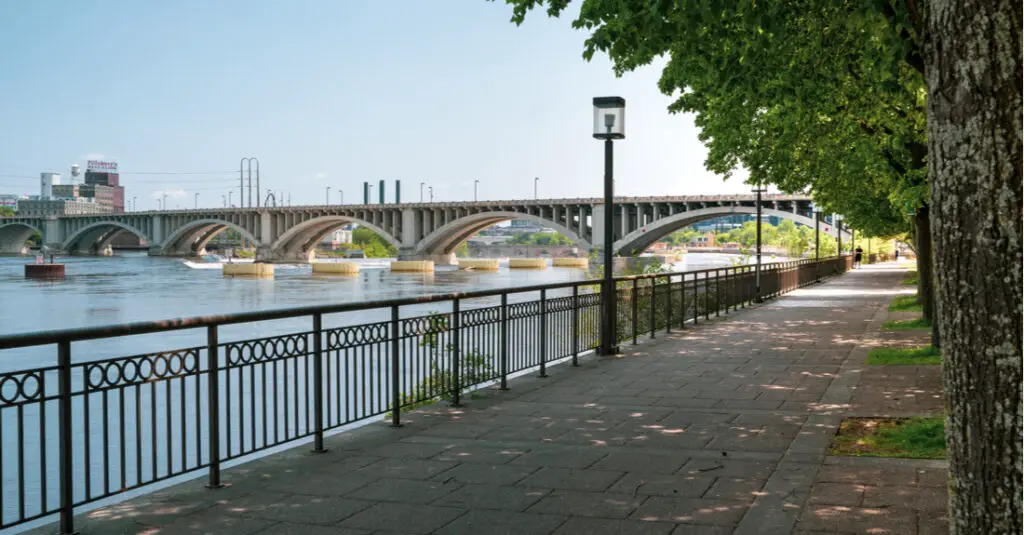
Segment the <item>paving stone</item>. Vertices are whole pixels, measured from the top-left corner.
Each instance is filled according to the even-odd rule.
[[[181,517],[176,521],[162,528],[148,528],[142,531],[132,532],[115,532],[119,534],[124,533],[134,533],[152,535],[160,534],[181,535],[248,535],[262,532],[276,523],[271,520],[248,518],[212,513],[202,513]]]
[[[564,514],[574,516],[579,516],[609,518],[625,518],[637,508],[647,497],[641,496],[637,497],[627,494],[597,493],[557,490],[545,497],[529,509],[529,512],[542,513]]]
[[[369,535],[371,532],[367,530],[344,528],[336,526],[317,526],[306,524],[283,522],[274,525],[267,529],[259,532],[259,535]]]
[[[949,533],[949,519],[947,514],[938,514],[934,512],[927,511],[917,513],[918,519],[918,529],[917,533],[921,535],[944,534]]]
[[[906,486],[886,486],[882,487],[867,487],[864,493],[863,507],[870,508],[901,507],[924,511],[946,512],[948,502],[948,490],[942,487]]]
[[[734,413],[721,413],[701,412],[688,409],[676,410],[659,421],[666,426],[671,426],[688,427],[693,425],[706,424],[724,424],[736,418],[738,415]]]
[[[376,481],[377,477],[364,474],[351,473],[335,474],[308,474],[298,478],[293,474],[288,474],[284,477],[280,477],[269,480],[264,483],[262,487],[270,491],[310,495],[333,496],[342,496]]]
[[[736,501],[684,498],[674,498],[658,496],[654,496],[645,501],[629,518],[636,520],[670,522],[682,522],[709,525],[733,525],[739,522],[749,507],[748,503]]]
[[[390,503],[386,504],[377,504],[343,521],[340,526],[355,528],[412,534],[431,534],[464,514],[466,510],[447,507],[440,507],[428,505]]]
[[[813,505],[837,505],[857,507],[861,506],[863,501],[864,490],[869,487],[856,483],[815,483],[812,489],[808,500],[808,504]]]
[[[528,452],[529,448],[504,446],[500,444],[494,444],[482,442],[454,446],[445,450],[431,459],[433,460],[466,463],[474,463],[494,465],[502,464]]]
[[[523,486],[468,485],[434,502],[434,505],[456,507],[467,509],[491,509],[511,511],[523,511],[550,493],[551,489]]]
[[[918,477],[918,485],[925,486],[948,487],[949,481],[949,476],[948,469],[944,468],[931,468],[927,469],[917,469]]]
[[[381,479],[349,494],[348,497],[355,499],[375,501],[414,503],[429,503],[462,487],[460,483],[452,481],[442,481],[432,480],[428,481],[405,479]]]
[[[386,458],[360,469],[356,473],[373,477],[384,478],[428,479],[457,465],[457,463],[440,461],[398,458]]]
[[[555,535],[576,535],[580,534],[593,535],[658,535],[671,533],[676,524],[656,522],[647,522],[631,520],[617,520],[575,517],[570,519],[555,531]]]
[[[644,452],[619,450],[611,452],[605,457],[590,467],[602,470],[614,470],[641,473],[651,473],[672,474],[678,471],[689,459],[686,455],[669,455]]]
[[[764,494],[763,489],[765,485],[765,480],[735,478],[727,477],[719,477],[703,496],[704,498],[743,501],[752,501],[759,496]]]
[[[693,458],[681,468],[678,474],[683,475],[719,477],[733,477],[751,479],[768,479],[777,465],[776,462],[731,459],[727,457],[719,458]]]
[[[437,535],[512,535],[545,534],[550,533],[566,521],[566,517],[558,515],[539,514],[502,511],[476,510],[465,514],[437,531]]]
[[[898,466],[888,466],[884,468],[826,464],[819,471],[817,478],[818,482],[851,482],[879,486],[886,485],[909,486],[916,484],[917,478],[916,469]]]
[[[597,492],[605,490],[623,476],[623,471],[611,471],[591,469],[572,469],[547,467],[541,469],[520,482],[520,486],[544,488],[573,490]]]
[[[787,450],[793,442],[793,438],[767,430],[755,432],[740,431],[725,435],[716,436],[705,448],[710,449],[726,451],[750,451],[783,452]]]
[[[325,525],[333,524],[372,505],[372,502],[335,497],[282,494],[264,492],[221,502],[215,507],[204,512],[214,513],[218,511],[224,515],[233,515],[281,521]]]
[[[585,448],[544,447],[535,449],[513,460],[510,464],[526,466],[574,468],[587,468],[606,456],[609,452],[605,448]]]
[[[608,490],[609,492],[634,495],[642,495],[698,498],[703,496],[717,478],[687,475],[673,475],[640,473],[628,473]]]
[[[456,438],[475,438],[494,430],[495,426],[485,425],[476,425],[468,423],[456,422],[451,422],[434,426],[427,429],[422,432],[423,435],[432,436]]]
[[[466,463],[444,472],[433,479],[466,484],[513,485],[540,469],[536,466],[490,465]]]
[[[677,524],[675,529],[670,535],[730,535],[734,532],[732,526],[713,526],[690,524]]]
[[[797,524],[797,529],[833,532],[874,533],[914,533],[916,528],[916,517],[914,512],[906,509],[882,508],[867,508],[825,505],[805,507]]]

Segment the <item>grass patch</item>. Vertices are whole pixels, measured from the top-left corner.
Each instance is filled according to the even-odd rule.
[[[829,448],[829,455],[868,456],[933,459],[946,457],[946,446],[943,417],[922,417],[903,419],[871,418],[848,418],[843,421]]]
[[[868,355],[866,363],[870,365],[937,365],[941,363],[941,357],[939,351],[930,345],[925,347],[907,348],[879,348],[871,350]]]
[[[922,307],[918,302],[917,295],[903,295],[895,297],[889,307],[889,311],[914,311],[918,312],[922,311]]]
[[[929,329],[932,325],[930,321],[923,317],[909,320],[884,322],[883,329],[888,330],[901,330],[924,329]]]
[[[919,280],[918,273],[915,269],[906,273],[902,282],[903,285],[912,286],[916,286]]]

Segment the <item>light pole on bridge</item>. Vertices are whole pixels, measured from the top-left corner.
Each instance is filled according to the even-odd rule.
[[[197,209],[198,207],[198,202],[199,194],[197,191],[194,195],[194,209]]]
[[[329,205],[329,195],[331,188],[330,186],[326,186],[325,197],[325,204]]]
[[[421,182],[420,185],[420,203],[423,203],[424,199],[424,190],[425,182]]]
[[[233,207],[232,197],[233,195],[233,191],[229,191],[228,198],[228,208]]]
[[[478,185],[480,181],[476,178],[474,181],[474,195],[473,199],[475,203],[478,199]]]
[[[374,185],[372,184],[368,184],[368,190],[367,188],[368,195],[367,202],[368,204],[372,204],[373,194],[373,189]]]
[[[163,210],[167,210],[167,198],[168,196],[165,192],[162,196],[162,208]]]
[[[223,206],[226,208],[227,206],[227,197],[226,195],[222,195]]]
[[[132,199],[132,211],[137,211],[137,196],[133,196]]]
[[[428,186],[429,198],[429,200],[432,204],[434,200],[433,186]]]
[[[601,292],[602,300],[601,353],[605,355],[613,355],[618,353],[617,340],[616,309],[617,292],[613,272],[614,267],[613,210],[614,187],[613,174],[613,139],[624,139],[624,116],[625,100],[620,97],[595,97],[593,100],[594,110],[593,138],[604,140],[604,207],[603,244],[604,268],[603,287]],[[537,198],[537,184],[539,177],[534,178],[534,197]]]
[[[338,190],[339,196],[339,204],[343,205],[344,203],[344,193],[342,189],[340,189]]]
[[[538,187],[539,177],[535,177],[534,182],[534,200],[538,200]],[[595,132],[595,136],[597,135]]]
[[[260,180],[259,175],[259,160],[255,157],[240,158],[240,203],[244,208],[245,202],[245,183],[243,179],[243,171],[247,169],[248,175],[248,206],[252,208],[252,179],[253,163],[255,163],[256,173],[256,196],[257,208],[259,204]]]

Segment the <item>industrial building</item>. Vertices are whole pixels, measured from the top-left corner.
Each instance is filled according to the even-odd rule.
[[[88,161],[84,184],[73,183],[77,172],[77,165],[72,167],[72,183],[62,184],[60,173],[44,172],[40,174],[40,194],[37,198],[19,199],[16,204],[19,215],[28,216],[49,216],[106,213],[124,213],[124,188],[120,185],[116,162]]]

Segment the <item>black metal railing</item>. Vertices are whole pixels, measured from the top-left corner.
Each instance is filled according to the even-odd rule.
[[[506,389],[508,377],[535,369],[543,377],[548,365],[566,360],[575,365],[579,356],[597,348],[600,337],[600,280],[563,283],[372,302],[298,308],[3,336],[0,344],[0,365],[18,358],[40,364],[1,372],[0,384],[0,529],[59,514],[62,533],[71,533],[74,509],[129,491],[202,470],[208,471],[208,486],[219,487],[221,464],[308,438],[322,452],[324,434],[367,419],[388,415],[395,426],[400,424],[402,411],[442,398],[458,405],[467,390],[493,384]],[[850,269],[852,257],[765,264],[762,268],[760,297],[753,265],[617,278],[618,342],[636,342],[639,337],[709,319]],[[109,357],[125,339],[137,348],[143,338],[157,350],[125,356]],[[255,325],[262,331],[286,332],[224,341],[231,329]],[[170,338],[194,341],[164,349]],[[273,321],[285,321],[286,325],[262,327]]]

